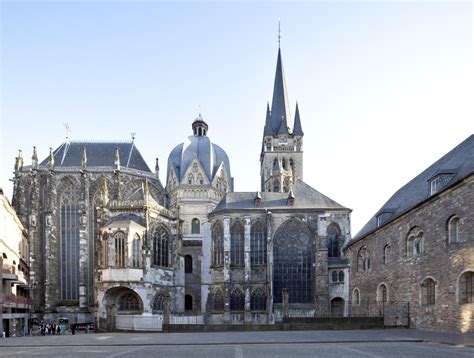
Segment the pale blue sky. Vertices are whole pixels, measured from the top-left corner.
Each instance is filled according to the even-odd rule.
[[[253,191],[259,189],[259,155],[267,100],[271,100],[277,52],[277,22],[282,21],[282,53],[292,111],[298,99],[305,138],[304,181],[352,210],[353,235],[396,190],[438,158],[474,132],[473,85],[472,3],[468,2],[394,2],[229,3],[93,2],[1,2],[1,18],[1,162],[0,183],[10,196],[12,170],[17,149],[23,149],[26,163],[30,162],[32,146],[36,145],[42,158],[47,155],[49,146],[58,147],[66,136],[62,122],[70,123],[72,139],[128,139],[130,131],[136,132],[136,143],[151,168],[155,157],[160,158],[164,183],[167,157],[171,149],[191,133],[191,123],[197,115],[199,106],[210,127],[209,136],[229,153],[236,191]]]

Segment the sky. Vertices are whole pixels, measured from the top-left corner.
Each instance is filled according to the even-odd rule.
[[[162,168],[160,178],[165,183],[167,157],[172,149],[192,133],[190,125],[200,110],[209,127],[209,137],[229,154],[236,191],[257,191],[259,187],[259,158],[267,101],[271,101],[278,47],[277,34],[279,17],[282,31],[281,48],[292,115],[298,100],[304,136],[304,181],[319,191],[352,210],[352,235],[356,234],[395,191],[474,132],[473,7],[471,2],[416,1],[382,2],[197,2],[55,1],[49,2],[1,1],[0,116],[0,185],[11,199],[14,159],[19,148],[23,150],[26,166],[30,163],[32,147],[37,146],[41,160],[66,139],[65,122],[71,127],[71,140],[130,140],[130,132],[136,132],[135,142],[151,169],[157,156]]]

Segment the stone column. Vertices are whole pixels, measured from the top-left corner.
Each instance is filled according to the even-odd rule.
[[[41,267],[42,259],[43,255],[41,251],[41,224],[39,208],[39,187],[38,174],[36,170],[33,170],[31,176],[31,183],[30,194],[31,198],[30,211],[28,230],[29,235],[30,263],[30,283],[34,288],[32,291],[33,309],[38,308],[42,305],[44,295],[43,288],[38,283],[41,279],[42,268]]]
[[[224,322],[226,323],[230,322],[230,246],[231,248],[230,239],[230,217],[225,215],[223,220],[224,228],[224,263],[223,270],[224,290],[225,288],[224,297]]]
[[[250,303],[250,291],[251,287],[250,283],[251,279],[251,270],[250,247],[250,238],[251,224],[251,220],[249,216],[244,216],[244,255],[245,269],[244,274],[245,286],[244,284],[245,290],[245,315],[244,319],[245,323],[252,323],[252,317]]]
[[[326,239],[326,215],[319,215],[318,220],[318,235],[315,236],[317,250],[314,256],[315,258],[315,316],[324,317],[329,315],[329,286],[328,263],[328,253]]]
[[[273,220],[272,213],[269,211],[266,216],[267,241],[267,280],[268,284],[267,295],[267,314],[269,323],[273,322]]]
[[[58,300],[60,296],[59,291],[61,286],[60,283],[60,268],[59,261],[55,256],[55,250],[58,246],[57,239],[57,227],[54,223],[54,220],[57,216],[57,190],[53,170],[49,170],[47,173],[46,186],[47,194],[47,200],[45,214],[44,243],[44,252],[45,268],[44,272],[45,276],[45,293],[44,297],[45,301],[45,310],[49,311],[54,303]]]

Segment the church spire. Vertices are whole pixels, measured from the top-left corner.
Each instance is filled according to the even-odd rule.
[[[298,102],[296,102],[296,110],[294,122],[293,135],[299,136],[303,136],[304,134],[302,130],[301,122],[300,117],[299,111]]]
[[[288,98],[286,87],[286,83],[284,73],[282,62],[281,53],[280,47],[278,50],[278,54],[273,93],[271,112],[271,119],[272,129],[274,133],[283,134],[288,134],[287,121],[291,118],[289,109]]]
[[[271,121],[271,114],[269,102],[267,100],[266,118],[264,129],[264,136],[271,136],[273,135],[273,131]]]

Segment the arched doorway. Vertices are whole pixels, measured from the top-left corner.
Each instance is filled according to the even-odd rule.
[[[331,316],[334,317],[342,317],[344,314],[344,300],[340,297],[336,297],[331,300]]]
[[[116,315],[134,315],[143,313],[143,302],[136,292],[126,287],[115,287],[106,291],[104,296],[103,303],[106,309],[106,322],[99,322],[100,328],[105,328],[110,331],[114,330],[116,326]]]
[[[297,219],[291,219],[279,227],[275,235],[273,251],[274,260],[273,269],[273,295],[275,303],[282,303],[282,289],[287,288],[289,292],[289,304],[304,304],[314,302],[313,294],[314,290],[313,275],[313,259],[311,237],[310,231],[305,223]]]
[[[193,309],[193,297],[191,295],[187,294],[185,296],[185,310],[188,311],[192,311]]]

